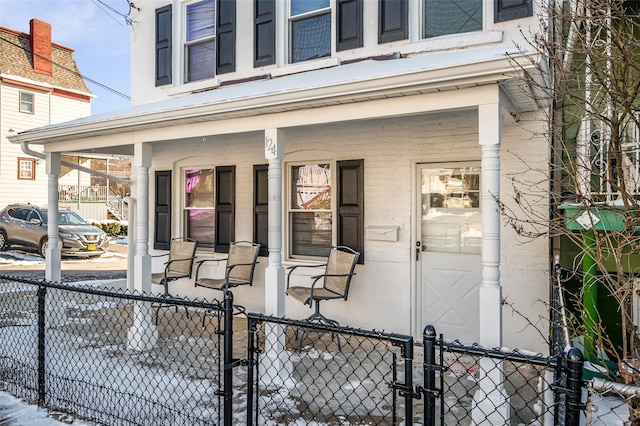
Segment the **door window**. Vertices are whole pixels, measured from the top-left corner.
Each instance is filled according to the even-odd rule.
[[[423,251],[431,252],[481,254],[482,226],[480,206],[480,167],[453,167],[451,168],[422,169],[421,195],[422,209],[422,219],[421,242]]]

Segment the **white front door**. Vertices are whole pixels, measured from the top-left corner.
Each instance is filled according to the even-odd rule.
[[[456,164],[452,165],[418,165],[418,184],[420,224],[416,244],[417,273],[419,281],[417,318],[420,330],[431,323],[438,334],[442,333],[446,340],[458,339],[465,344],[479,342],[479,320],[478,291],[482,276],[481,252],[482,244],[482,225],[480,203],[480,166],[471,164]]]

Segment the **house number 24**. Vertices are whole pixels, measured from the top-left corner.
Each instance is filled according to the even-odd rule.
[[[278,148],[277,143],[273,141],[270,137],[266,137],[268,138],[265,138],[265,155],[266,159],[276,159],[278,156]]]

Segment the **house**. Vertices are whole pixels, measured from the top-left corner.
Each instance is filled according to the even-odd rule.
[[[425,326],[432,323],[447,338],[544,352],[550,267],[549,242],[541,240],[523,244],[513,229],[504,226],[495,198],[509,206],[515,203],[510,176],[549,167],[544,108],[531,94],[530,79],[540,79],[525,37],[538,30],[540,9],[531,1],[332,0],[249,0],[145,1],[132,10],[132,108],[22,131],[9,139],[27,151],[43,146],[50,177],[59,169],[61,157],[88,150],[107,155],[132,155],[132,197],[136,208],[129,225],[132,239],[129,285],[139,291],[162,291],[150,285],[150,273],[163,267],[152,255],[167,251],[173,237],[196,238],[199,259],[224,256],[231,241],[250,240],[263,244],[253,285],[234,290],[235,301],[250,310],[296,318],[309,316],[308,308],[285,296],[285,267],[302,262],[323,262],[331,245],[348,245],[361,253],[347,302],[324,302],[323,313],[344,325],[411,334],[420,339]],[[192,297],[220,297],[186,279],[170,282],[170,294]],[[51,244],[46,273],[48,279],[60,278],[55,244]],[[541,215],[547,215],[548,201],[535,206]],[[147,318],[138,317],[140,327],[154,328]],[[209,274],[221,274],[222,268],[213,266]],[[504,298],[516,312],[503,305]]]
[[[90,101],[94,96],[86,85],[73,57],[73,49],[53,42],[51,35],[51,24],[33,18],[30,22],[30,33],[27,34],[0,26],[0,207],[17,202],[30,202],[34,204],[47,204],[46,184],[48,177],[45,168],[45,161],[26,154],[19,147],[8,142],[7,137],[30,128],[43,126],[88,116],[90,112]]]

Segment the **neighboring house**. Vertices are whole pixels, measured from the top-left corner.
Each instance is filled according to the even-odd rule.
[[[161,261],[149,256],[167,250],[173,237],[197,238],[200,259],[223,256],[232,240],[255,240],[264,246],[253,286],[234,290],[235,301],[250,310],[297,318],[309,316],[309,309],[285,296],[284,267],[301,262],[325,260],[330,245],[348,245],[362,253],[347,302],[323,302],[323,313],[344,325],[412,334],[419,339],[426,324],[432,324],[447,338],[496,347],[501,345],[547,352],[543,337],[547,332],[550,254],[547,240],[522,244],[514,230],[503,227],[495,196],[509,205],[515,197],[509,180],[512,174],[549,167],[544,107],[533,100],[527,81],[539,78],[529,55],[514,46],[527,46],[525,35],[539,30],[537,1],[333,0],[177,1],[144,1],[132,14],[132,108],[25,131],[10,138],[11,142],[45,146],[51,153],[70,154],[87,150],[110,155],[133,155],[132,176],[136,215],[129,228],[136,244],[131,246],[130,285],[138,291],[161,291],[150,286],[150,272],[162,269]],[[171,294],[194,297],[219,297],[185,279],[169,284]],[[59,278],[59,265],[54,261],[56,244],[50,244],[53,255],[47,263],[47,279]],[[54,172],[59,165],[60,155],[51,154],[47,161]],[[548,203],[535,206],[542,217],[548,213]],[[516,314],[502,304],[503,297],[517,310]],[[220,266],[208,272],[222,274]],[[143,327],[155,327],[146,319]]]
[[[46,183],[48,178],[45,168],[45,161],[26,154],[19,147],[8,142],[7,137],[31,128],[62,122],[90,115],[90,101],[94,96],[87,87],[73,57],[73,49],[52,42],[51,33],[51,25],[33,18],[30,22],[30,34],[25,34],[8,28],[0,27],[0,206],[18,202],[28,202],[39,205],[47,203]]]

